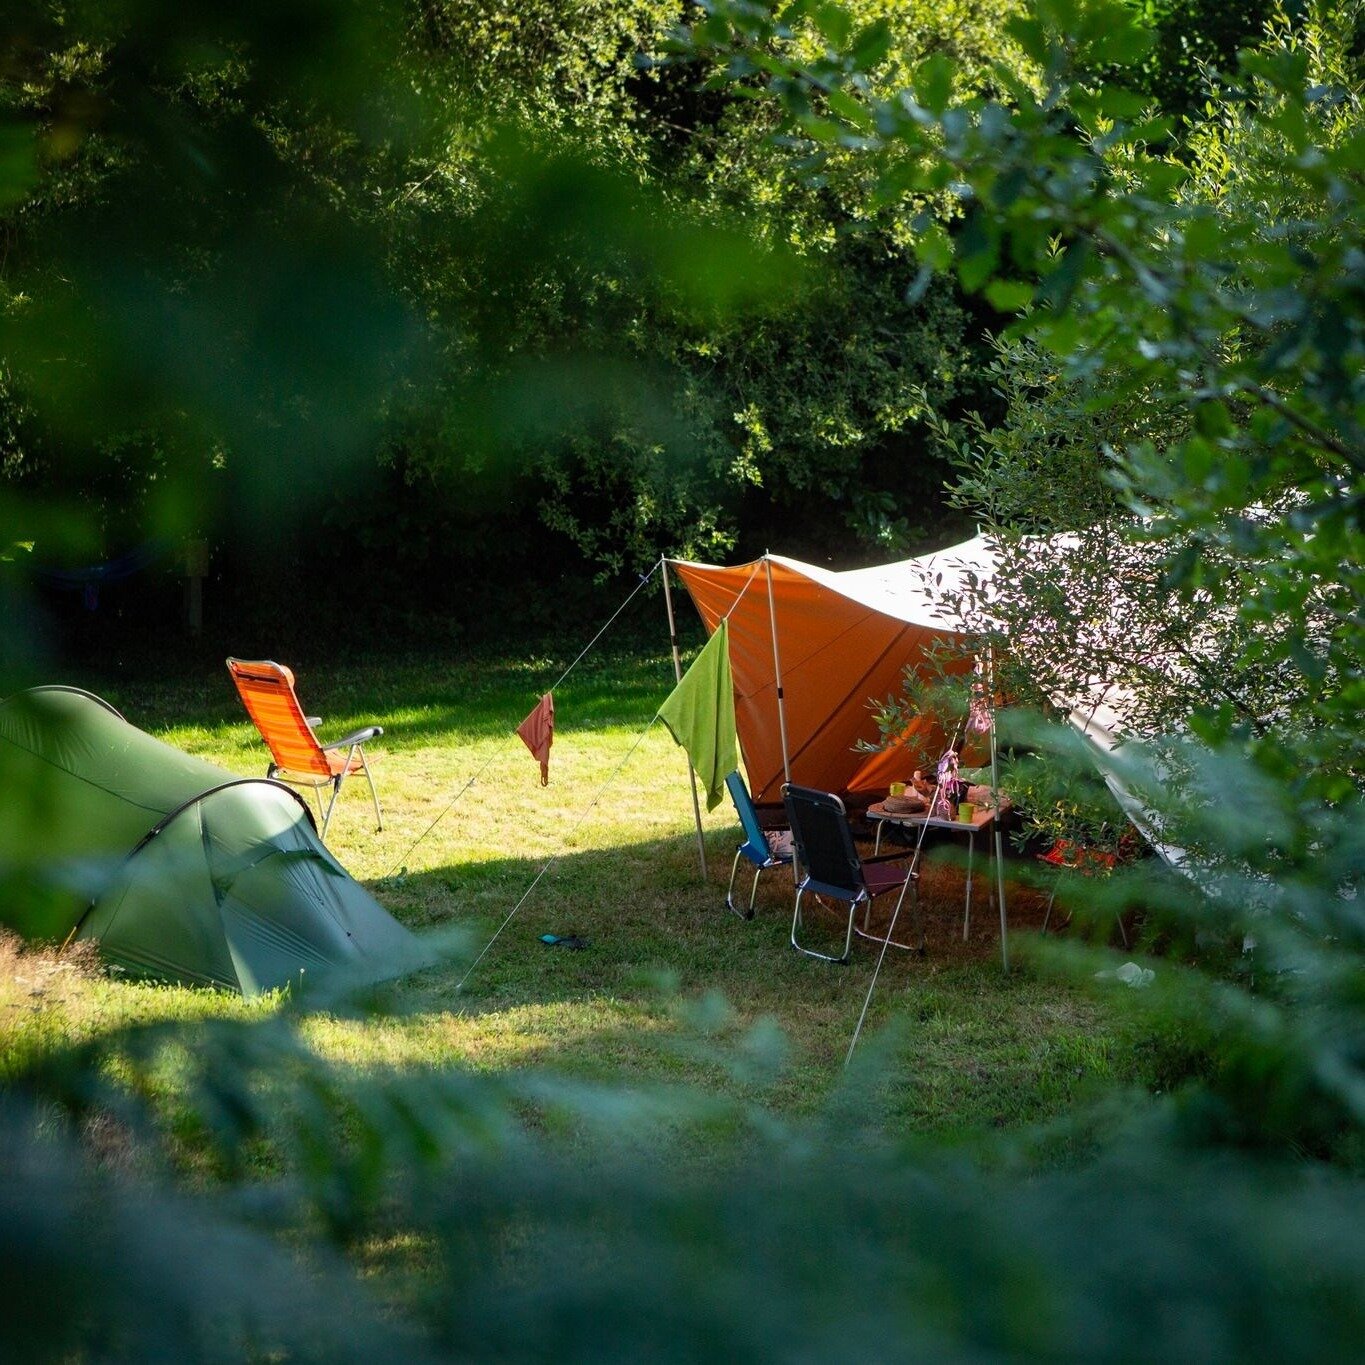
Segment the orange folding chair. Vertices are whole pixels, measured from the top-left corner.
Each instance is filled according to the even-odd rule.
[[[313,730],[321,718],[304,716],[294,690],[294,674],[290,669],[271,661],[248,661],[228,657],[227,666],[244,705],[273,756],[265,776],[313,790],[322,820],[321,832],[324,837],[344,778],[363,771],[369,783],[379,830],[383,830],[382,815],[370,767],[364,755],[363,744],[384,733],[381,726],[368,726],[326,746],[320,743]],[[322,790],[330,785],[332,793],[324,815],[322,808]]]

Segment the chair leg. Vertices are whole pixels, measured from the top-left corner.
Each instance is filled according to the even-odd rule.
[[[918,877],[912,873],[902,886],[892,917],[892,926],[888,926],[888,936],[879,935],[870,931],[870,921],[871,897],[864,901],[863,927],[854,929],[858,936],[877,943],[887,943],[891,946],[907,951],[922,954],[926,952],[927,938],[918,893]],[[919,933],[919,943],[915,944],[889,938],[891,928],[898,919],[907,891],[912,893],[915,919],[918,923]]]
[[[340,791],[342,778],[338,776],[333,781],[333,789],[331,799],[327,807],[322,826],[321,837],[325,840],[328,827]]]
[[[861,896],[850,903],[845,945],[842,956],[836,957],[803,947],[797,939],[797,929],[801,922],[801,902],[805,892],[805,887],[799,887],[797,891],[791,933],[791,945],[798,952],[835,965],[848,965],[851,955],[851,942],[854,931],[854,921]]]
[[[850,903],[846,934],[845,945],[842,956],[836,960],[839,965],[847,965],[851,959],[851,944],[854,931],[855,918],[857,907],[857,901]]]
[[[1052,888],[1047,905],[1041,932],[1046,933],[1057,894],[1065,874],[1066,868],[1059,871]],[[1069,914],[1063,927],[1070,923]]]
[[[376,789],[371,771],[361,746],[357,746],[357,751],[361,758],[363,768],[369,784],[376,816],[378,832],[383,830],[382,815]]]
[[[761,874],[764,868],[756,866],[751,887],[751,892],[748,904],[748,911],[745,918],[749,919],[753,919],[755,914],[755,907],[757,888]]]
[[[751,895],[750,908],[748,914],[736,907],[733,898],[733,891],[742,850],[742,845],[737,851],[732,866],[732,870],[725,901],[726,906],[731,912],[744,919],[753,919],[753,914],[752,904],[754,899]],[[757,872],[755,878],[755,889],[756,891]]]

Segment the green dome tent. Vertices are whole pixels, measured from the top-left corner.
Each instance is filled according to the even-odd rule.
[[[251,994],[332,972],[359,982],[384,980],[420,964],[419,944],[341,866],[320,842],[307,804],[286,786],[263,779],[244,779],[172,748],[130,725],[108,703],[76,689],[41,686],[0,701],[0,921],[31,939],[96,939],[105,958],[134,975],[192,984],[213,984]]]

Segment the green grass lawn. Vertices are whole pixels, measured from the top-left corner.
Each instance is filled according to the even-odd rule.
[[[722,901],[738,827],[728,804],[705,818],[709,877],[700,878],[684,757],[660,726],[632,748],[672,680],[665,652],[619,651],[588,660],[556,694],[557,731],[548,789],[512,729],[577,649],[574,640],[535,659],[387,659],[331,669],[295,661],[304,708],[323,717],[324,739],[372,722],[386,730],[372,751],[386,825],[377,835],[364,782],[347,784],[332,823],[329,844],[344,864],[416,932],[463,930],[462,946],[446,962],[392,988],[390,1011],[362,1018],[311,1015],[305,1035],[322,1055],[362,1068],[461,1066],[491,1071],[549,1065],[569,1074],[632,1085],[677,1080],[798,1115],[820,1104],[835,1086],[877,954],[857,939],[853,965],[838,969],[796,954],[788,947],[791,879],[769,872],[752,923],[727,914]],[[929,956],[889,952],[868,1023],[870,1032],[897,1022],[878,1096],[883,1118],[908,1134],[976,1134],[1048,1120],[1067,1111],[1079,1096],[1143,1081],[1144,1040],[1125,991],[1095,992],[1043,972],[1021,951],[1009,976],[1000,971],[997,924],[981,895],[969,942],[961,941],[962,868],[942,848],[933,854],[923,877]],[[136,1021],[221,1015],[251,1018],[280,1004],[57,970],[0,957],[0,1077],[39,1051]],[[263,774],[267,756],[220,667],[197,677],[144,685],[80,675],[62,679],[107,695],[133,723],[243,776]],[[773,1075],[725,1062],[751,1030],[772,1034],[784,1037],[785,1063]],[[1016,879],[1010,884],[1013,943],[1023,950],[1041,922],[1042,898]],[[550,861],[552,866],[461,988],[470,961]],[[586,952],[547,948],[543,933],[578,934],[591,941]],[[832,914],[823,928],[833,943],[842,926]]]

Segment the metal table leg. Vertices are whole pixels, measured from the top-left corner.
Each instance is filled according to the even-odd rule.
[[[988,876],[988,909],[993,912],[996,905],[996,873],[998,869],[993,866]],[[987,834],[987,845],[986,854],[991,858],[996,850],[992,836],[993,830],[993,823],[989,826],[984,827]]]
[[[973,881],[973,868],[976,827],[969,827],[968,838],[969,847],[968,854],[963,932],[963,941],[967,943],[969,936],[970,916]]]

